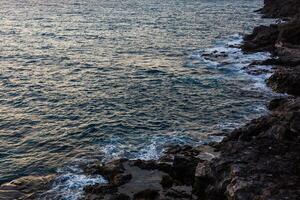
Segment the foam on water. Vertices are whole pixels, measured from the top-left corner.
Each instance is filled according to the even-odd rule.
[[[254,89],[265,90],[272,93],[271,89],[266,86],[265,81],[272,73],[272,67],[264,65],[252,65],[251,71],[257,70],[261,70],[268,71],[257,75],[253,75],[245,71],[245,67],[249,66],[252,62],[257,61],[263,61],[271,58],[271,54],[268,52],[248,53],[246,54],[238,47],[243,43],[243,38],[241,34],[236,34],[231,36],[226,39],[216,42],[216,46],[206,49],[198,51],[196,56],[191,57],[198,59],[206,64],[205,66],[209,68],[212,67],[222,69],[222,68],[238,72],[241,77],[248,77],[254,80],[252,85],[249,85],[247,89],[252,90]]]
[[[68,166],[68,167],[58,170],[58,175],[53,184],[52,188],[48,191],[41,195],[42,196],[38,199],[45,200],[55,199],[64,200],[76,200],[81,198],[83,194],[83,190],[86,185],[104,184],[108,182],[100,175],[95,175],[93,176],[84,174],[82,170],[77,166]]]
[[[110,161],[114,159],[123,158],[125,157],[130,159],[153,160],[158,160],[163,154],[165,145],[176,144],[185,144],[196,145],[201,143],[201,141],[197,141],[196,138],[192,138],[192,137],[181,134],[173,135],[173,132],[168,135],[164,135],[154,136],[147,141],[142,144],[132,145],[128,146],[121,144],[121,138],[119,142],[114,141],[113,143],[99,147],[98,150],[99,152],[103,153],[103,157],[102,162],[106,162]]]

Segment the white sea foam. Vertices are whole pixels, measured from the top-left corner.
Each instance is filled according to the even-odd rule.
[[[53,199],[62,200],[76,200],[81,199],[83,194],[83,190],[85,186],[99,184],[103,183],[107,183],[107,182],[103,177],[99,175],[95,175],[93,176],[84,174],[82,170],[77,166],[68,166],[68,167],[61,169],[58,170],[58,175],[53,184],[52,189],[41,195],[40,199],[43,200]]]
[[[142,149],[140,151],[137,156],[137,159],[146,160],[158,160],[162,153],[161,144],[157,144],[157,143],[158,142],[154,141]]]
[[[252,84],[247,86],[246,90],[258,90],[256,89],[272,92],[266,85],[265,81],[272,73],[272,66],[260,65],[253,65],[250,70],[256,71],[259,70],[263,70],[267,72],[259,75],[246,73],[244,68],[248,66],[255,61],[263,61],[270,58],[271,54],[267,52],[263,52],[244,54],[242,50],[237,46],[240,46],[243,41],[242,35],[236,34],[225,39],[217,42],[214,47],[205,49],[198,52],[198,57],[194,56],[194,58],[198,58],[204,65],[204,66],[208,68],[212,67],[221,69],[224,68],[228,69],[232,71],[238,71],[241,77],[244,77],[252,80]]]
[[[126,149],[125,151],[121,144],[109,144],[101,147],[100,146],[100,151],[104,154],[104,158],[103,158],[102,162],[106,162],[111,160],[116,159],[123,157],[124,157]]]

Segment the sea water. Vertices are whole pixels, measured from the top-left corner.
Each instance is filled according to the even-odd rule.
[[[259,116],[266,114],[265,104],[274,95],[265,85],[264,81],[271,74],[248,75],[243,68],[255,60],[263,60],[269,57],[269,53],[243,54],[238,45],[242,43],[242,35],[251,31],[254,26],[268,22],[252,11],[262,7],[262,0],[111,0],[0,0],[0,171],[0,182],[5,182],[26,175],[60,174],[48,195],[56,194],[63,199],[76,199],[80,197],[83,186],[106,181],[101,177],[87,177],[79,167],[86,163],[110,160],[121,157],[133,159],[156,159],[161,155],[166,144],[183,144],[196,145],[222,139],[218,134],[225,134]],[[270,66],[256,66],[269,70]]]

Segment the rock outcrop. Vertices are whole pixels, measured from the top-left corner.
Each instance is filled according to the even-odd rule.
[[[204,162],[211,160],[219,154],[215,153],[211,147],[207,146],[198,147],[182,146],[170,146],[163,157],[157,161],[152,160],[148,161],[140,160],[129,160],[123,159],[117,160],[101,165],[90,165],[85,168],[86,173],[98,174],[103,176],[108,180],[108,184],[101,184],[88,186],[84,188],[85,195],[83,199],[87,200],[96,199],[132,199],[136,200],[141,199],[155,200],[160,199],[197,199],[197,197],[194,193],[193,186],[195,183],[195,172],[198,164]]]
[[[300,1],[296,0],[264,0],[264,6],[260,11],[263,15],[264,17],[273,18],[290,18],[295,16],[295,15],[300,13],[300,9],[299,11],[300,5]]]
[[[265,199],[279,200],[284,199],[300,199],[300,96],[300,25],[299,15],[300,7],[300,1],[296,0],[289,0],[285,1],[277,0],[265,0],[265,6],[261,11],[265,17],[278,17],[288,21],[284,23],[267,26],[260,26],[254,29],[252,34],[245,36],[242,48],[245,52],[270,51],[275,58],[265,61],[265,63],[275,65],[275,73],[268,79],[267,84],[278,92],[287,93],[295,96],[291,96],[272,100],[269,105],[270,114],[254,120],[242,128],[235,130],[220,143],[216,146],[220,153],[220,157],[208,162],[199,163],[196,169],[194,191],[201,199],[217,200],[219,199],[242,200]]]
[[[204,163],[199,163],[196,172],[196,182],[200,184],[193,186],[198,194],[204,196],[204,199],[233,199],[237,200],[268,199],[296,199],[300,197],[300,134],[300,98],[290,98],[288,99],[276,99],[271,102],[269,107],[272,108],[272,114],[254,120],[244,127],[236,130],[220,144],[217,146],[221,152],[221,156],[212,162]]]
[[[289,17],[288,21],[283,23],[267,26],[260,26],[254,29],[253,33],[245,36],[242,48],[245,52],[270,51],[275,57],[272,62],[277,65],[276,71],[268,81],[268,85],[276,91],[293,95],[300,95],[299,87],[300,83],[300,11],[300,1],[296,0],[283,1],[277,0],[265,0],[265,7],[260,11],[269,17]]]

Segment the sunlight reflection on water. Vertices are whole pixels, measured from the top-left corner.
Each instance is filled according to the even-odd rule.
[[[251,88],[257,81],[231,65],[220,67],[212,62],[206,62],[197,54],[199,50],[208,49],[219,41],[225,44],[223,39],[233,34],[248,31],[255,25],[263,22],[257,14],[251,12],[261,6],[261,1],[234,0],[196,1],[170,0],[118,1],[105,0],[65,1],[54,0],[33,1],[0,0],[0,23],[0,67],[0,181],[6,181],[26,174],[40,174],[53,172],[73,159],[82,158],[103,158],[108,147],[112,147],[117,156],[155,158],[159,153],[165,143],[193,144],[214,139],[207,134],[229,131],[255,117],[264,113],[264,103],[270,98],[270,94],[258,88]]]

